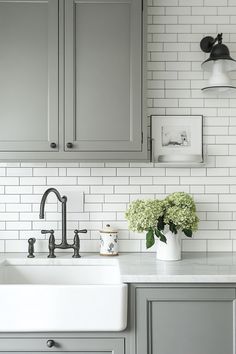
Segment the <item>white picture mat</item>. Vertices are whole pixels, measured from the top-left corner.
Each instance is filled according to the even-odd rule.
[[[158,156],[175,155],[197,155],[202,156],[202,133],[203,117],[199,115],[193,116],[170,116],[152,115],[152,141],[154,161],[158,161]]]

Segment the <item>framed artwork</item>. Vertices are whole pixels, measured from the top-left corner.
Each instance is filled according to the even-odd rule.
[[[151,115],[151,134],[152,140],[153,158],[155,162],[172,163],[170,162],[179,163],[199,163],[203,162],[203,115],[165,115],[167,116],[159,115]]]

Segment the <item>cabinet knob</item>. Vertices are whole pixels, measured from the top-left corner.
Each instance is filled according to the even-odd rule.
[[[54,142],[53,141],[50,145],[51,148],[56,148],[57,146],[58,145]]]
[[[68,147],[66,148],[72,148],[73,146],[74,145],[70,142],[68,142],[66,146]]]
[[[55,346],[55,341],[50,339],[48,340],[47,341],[47,347],[51,348]]]

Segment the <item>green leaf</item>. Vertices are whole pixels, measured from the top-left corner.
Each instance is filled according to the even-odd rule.
[[[169,228],[172,233],[177,234],[177,230],[175,224],[174,225],[171,221],[169,224]]]
[[[184,229],[183,231],[186,236],[188,237],[192,237],[192,230],[190,229]]]
[[[160,230],[156,229],[155,230],[155,234],[160,240],[161,241],[165,243],[167,243],[167,240],[165,236]]]
[[[146,235],[146,247],[147,249],[153,246],[155,242],[154,236],[154,232],[153,229],[149,229]]]
[[[164,230],[165,225],[164,220],[164,218],[163,217],[159,217],[157,224],[157,225],[158,230]]]

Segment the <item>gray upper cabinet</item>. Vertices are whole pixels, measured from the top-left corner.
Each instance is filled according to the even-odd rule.
[[[145,110],[145,52],[146,34],[145,29],[146,7],[141,4],[147,0],[0,0],[0,154],[0,160],[54,160],[97,161],[148,160],[147,121]]]
[[[58,0],[43,1],[31,0],[24,1],[18,0],[0,0],[0,110],[0,151],[56,151],[58,144]],[[56,143],[56,148],[49,147],[52,142]]]
[[[142,354],[226,354],[234,354],[235,328],[235,288],[166,288],[162,288],[140,288],[136,289],[137,310],[136,319],[136,354]]]
[[[67,0],[65,4],[65,150],[72,151],[142,151],[141,141],[142,127],[141,121],[142,111],[142,11],[142,0]],[[73,144],[72,149],[66,146],[68,142]]]

